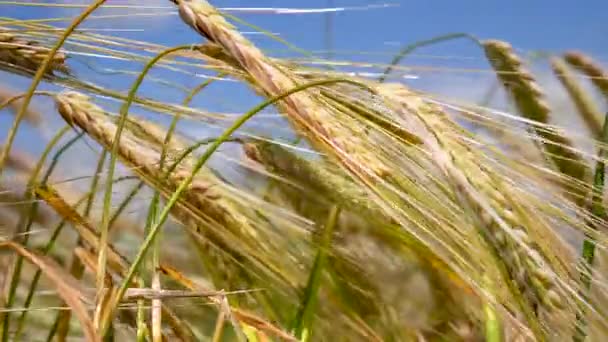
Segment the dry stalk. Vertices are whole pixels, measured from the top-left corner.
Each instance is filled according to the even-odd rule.
[[[606,99],[608,99],[608,73],[596,62],[590,57],[580,52],[575,51],[572,51],[565,53],[564,58],[566,62],[590,78],[591,82],[599,89]]]
[[[366,192],[358,186],[345,175],[331,171],[322,165],[323,162],[314,163],[304,159],[275,143],[260,140],[249,142],[244,145],[244,151],[249,158],[260,163],[269,171],[289,179],[297,180],[298,184],[305,186],[316,192],[328,196],[333,201],[348,209],[373,217],[380,217],[384,215],[380,209],[370,201]]]
[[[7,64],[8,67],[15,66],[22,70],[26,70],[30,72],[36,72],[50,49],[40,46],[38,42],[21,38],[13,34],[9,31],[0,31],[0,63]],[[63,53],[57,53],[52,60],[46,76],[52,76],[56,72],[68,73],[68,69],[66,63],[66,55]]]
[[[555,57],[551,59],[551,65],[554,72],[570,96],[583,120],[595,139],[601,136],[603,122],[601,113],[591,98],[587,94],[576,79],[574,74],[565,62],[560,58]]]
[[[542,92],[529,71],[525,69],[521,61],[508,43],[494,40],[483,41],[484,48],[487,57],[521,114],[528,119],[536,121],[542,124],[548,124],[550,119],[550,108],[546,103]],[[584,181],[587,173],[587,167],[582,157],[576,152],[571,141],[555,130],[535,125],[533,127],[536,132],[543,140],[543,146],[560,172],[576,180]],[[577,193],[580,189],[572,188],[567,190]]]

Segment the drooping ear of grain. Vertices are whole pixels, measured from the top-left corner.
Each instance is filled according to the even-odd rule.
[[[329,196],[331,200],[339,204],[344,208],[368,214],[380,218],[382,211],[371,202],[364,191],[353,182],[347,178],[347,175],[339,173],[334,173],[323,167],[321,162],[316,163],[307,160],[291,152],[275,143],[263,141],[255,141],[244,144],[244,150],[249,158],[262,164],[266,169],[290,180],[296,180],[299,184],[307,187],[311,190]]]
[[[216,262],[224,262],[234,265],[241,273],[246,264],[255,265],[255,269],[264,272],[280,284],[292,284],[295,270],[292,266],[278,267],[282,263],[292,263],[284,258],[280,258],[275,244],[287,243],[261,221],[256,223],[251,219],[257,217],[253,210],[240,203],[237,190],[231,188],[212,173],[210,169],[204,167],[196,176],[192,183],[184,193],[182,199],[172,212],[173,216],[188,228],[208,256]],[[193,157],[186,157],[168,174],[169,166],[159,169],[161,147],[156,143],[164,138],[157,135],[158,131],[147,125],[137,125],[146,128],[137,135],[127,129],[121,137],[118,151],[120,159],[148,184],[158,189],[164,197],[170,196],[184,179],[189,176],[194,162]],[[65,120],[85,130],[87,134],[106,147],[111,145],[117,125],[102,109],[91,102],[85,95],[73,92],[67,92],[56,96],[58,110]],[[215,270],[223,272],[222,278],[234,278],[234,268],[226,266]],[[175,138],[170,144],[169,149],[177,147]],[[175,156],[177,151],[172,149],[168,156]],[[165,164],[175,163],[174,159]],[[290,270],[285,273],[281,270]]]
[[[334,113],[318,103],[313,96],[314,89],[293,94],[281,101],[277,105],[300,134],[304,135],[318,149],[339,160],[350,169],[359,173],[371,173],[376,176],[385,177],[389,171],[373,156],[372,149],[364,138],[366,134],[362,131],[354,132],[344,128],[348,126],[348,117],[342,117],[343,122],[337,121]],[[206,1],[177,1],[182,20],[200,34],[219,46],[247,72],[257,87],[270,97],[279,95],[294,88],[299,84],[306,83],[296,75],[278,67],[257,48],[246,39],[211,5]]]
[[[506,42],[494,40],[483,41],[483,45],[487,57],[506,90],[511,97],[519,112],[528,119],[536,121],[542,124],[548,124],[550,119],[550,109],[545,101],[544,96],[531,73],[525,69],[520,59],[513,51],[512,47]],[[543,140],[543,146],[556,166],[563,174],[578,180],[585,180],[587,173],[587,167],[580,154],[576,152],[571,141],[555,130],[534,125],[534,130]],[[577,189],[567,189],[572,192]]]
[[[23,39],[8,31],[0,31],[0,66],[7,68],[16,67],[22,71],[33,72],[37,70],[48,53],[48,49],[39,45],[36,41],[28,40]],[[63,53],[57,53],[52,60],[48,70],[47,75],[52,75],[56,72],[68,73],[68,69],[66,63],[66,55]]]
[[[488,165],[480,166],[474,151],[454,138],[454,132],[449,132],[455,129],[443,111],[438,106],[424,102],[419,96],[399,85],[387,84],[380,88],[380,92],[400,105],[404,113],[416,113],[428,129],[430,136],[421,133],[422,127],[416,130],[425,141],[427,145],[445,170],[446,174],[452,181],[456,192],[469,203],[470,208],[478,215],[477,220],[482,227],[487,242],[499,256],[507,271],[510,281],[514,282],[521,292],[530,308],[543,308],[549,311],[560,311],[564,304],[559,296],[560,290],[553,270],[549,269],[542,252],[531,244],[528,229],[532,229],[530,223],[526,222],[525,217],[514,210],[517,206],[506,196],[511,192],[508,186],[492,178]]]
[[[555,57],[551,59],[551,65],[554,72],[570,96],[583,120],[595,139],[600,137],[602,130],[602,116],[599,110],[593,101],[588,95],[577,80],[575,76],[566,63],[560,58]]]
[[[564,54],[564,58],[566,62],[590,78],[591,82],[599,89],[606,99],[608,99],[608,73],[596,62],[590,57],[580,52],[571,51]]]

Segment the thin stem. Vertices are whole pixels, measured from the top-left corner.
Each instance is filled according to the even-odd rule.
[[[393,70],[395,66],[399,64],[405,56],[409,54],[418,48],[449,40],[461,38],[469,39],[480,45],[479,40],[473,36],[469,34],[465,33],[452,33],[450,34],[443,35],[426,40],[419,41],[408,45],[402,48],[400,52],[395,56],[389,65],[385,70],[382,76],[379,77],[378,82],[383,83],[387,78]]]
[[[309,341],[311,337],[314,313],[321,284],[321,278],[325,269],[328,251],[330,250],[333,233],[339,217],[340,209],[338,206],[334,205],[330,211],[327,221],[324,228],[322,237],[307,284],[302,304],[296,318],[295,325],[295,336],[304,342]]]

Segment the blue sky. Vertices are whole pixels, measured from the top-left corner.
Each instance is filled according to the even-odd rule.
[[[558,50],[568,48],[582,49],[595,54],[606,54],[608,43],[608,26],[605,21],[608,10],[608,2],[600,0],[575,1],[535,0],[484,1],[463,0],[459,1],[413,0],[408,1],[372,0],[333,0],[334,6],[360,6],[389,3],[397,4],[398,7],[365,11],[346,11],[335,14],[336,48],[352,50],[388,51],[383,41],[410,42],[450,32],[468,32],[483,38],[495,38],[504,39],[523,49],[537,49]],[[323,49],[324,14],[294,15],[274,15],[250,14],[241,16],[251,22],[280,33],[288,40],[308,49]],[[240,1],[221,0],[210,2],[219,7],[281,7],[318,8],[327,6],[329,0],[308,0]],[[176,20],[165,20],[163,25],[146,26],[149,35],[170,44],[171,39],[189,38],[185,27],[175,27]],[[69,10],[14,6],[2,4],[2,13],[23,18],[53,16],[61,11],[75,14],[79,9]],[[108,4],[135,4],[170,5],[169,1],[156,0],[120,1],[108,0]],[[154,19],[137,19],[122,23],[132,27],[139,23],[143,24],[160,23]],[[168,28],[179,34],[167,37],[166,33]],[[63,3],[88,3],[85,1],[67,1]],[[124,13],[124,9],[114,11]],[[48,3],[57,1],[42,1]]]

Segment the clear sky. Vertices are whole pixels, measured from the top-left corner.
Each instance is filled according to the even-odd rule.
[[[608,2],[601,0],[569,1],[561,0],[510,0],[506,1],[482,0],[439,1],[435,0],[332,0],[335,7],[363,6],[373,4],[395,4],[399,7],[362,11],[347,11],[335,14],[336,49],[387,51],[384,41],[409,42],[451,32],[467,32],[483,38],[497,38],[511,41],[515,46],[525,49],[539,49],[558,50],[566,48],[578,48],[597,54],[608,54],[608,25],[606,21],[608,10]],[[308,49],[323,48],[324,14],[292,15],[249,14],[242,17],[280,34],[288,40]],[[252,0],[246,1],[219,0],[210,2],[219,7],[279,7],[312,8],[326,7],[331,0]],[[77,9],[72,10],[26,7],[2,4],[0,8],[2,13],[12,16],[26,17],[52,16],[60,12],[78,13]],[[182,27],[175,27],[175,20],[166,20],[164,25],[155,25],[146,27],[151,35],[159,38],[179,38],[187,31]],[[161,5],[170,6],[170,2],[161,0],[116,1],[110,0],[106,4]],[[148,24],[159,21],[154,19],[127,21],[131,27],[137,23]],[[58,3],[87,3],[87,1],[23,1],[29,3],[35,2]],[[166,36],[167,26],[173,26],[178,35]],[[143,7],[132,11],[137,12],[146,11]],[[114,12],[126,12],[123,8]]]

